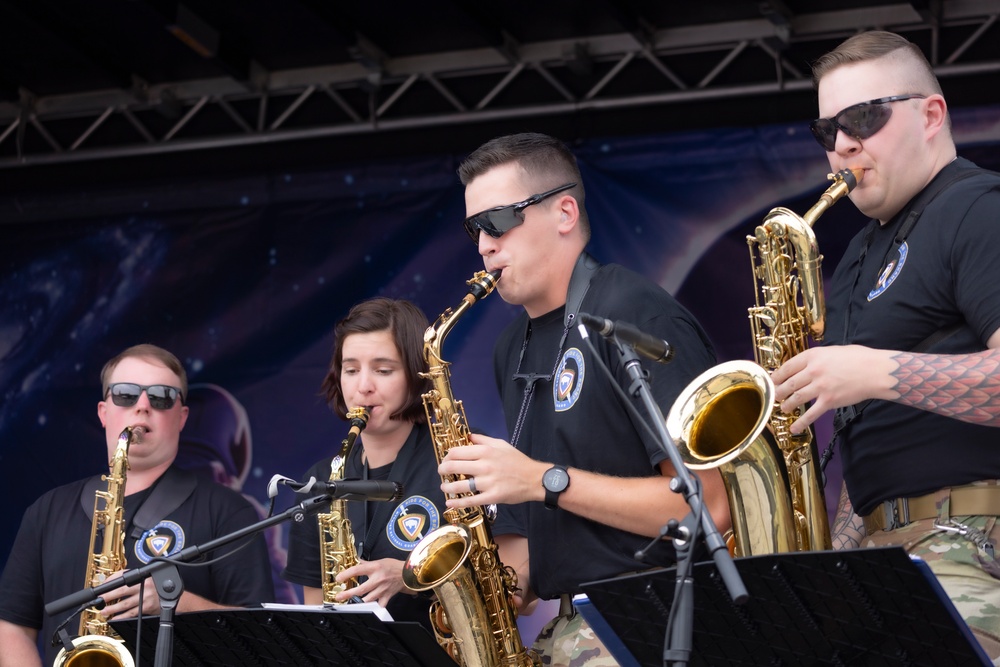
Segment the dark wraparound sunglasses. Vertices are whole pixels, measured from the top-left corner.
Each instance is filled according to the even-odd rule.
[[[158,410],[168,410],[172,408],[180,395],[180,389],[166,385],[158,385],[144,386],[133,383],[116,383],[109,386],[109,392],[112,402],[118,407],[131,407],[136,404],[142,392],[146,392],[151,408]]]
[[[464,226],[471,239],[478,244],[480,230],[484,231],[493,238],[499,238],[505,233],[524,222],[524,209],[538,203],[551,196],[569,189],[575,187],[577,183],[568,183],[543,193],[534,195],[520,202],[496,207],[480,212],[465,219]]]
[[[838,130],[859,141],[870,138],[885,126],[892,114],[890,103],[914,99],[924,99],[927,95],[917,94],[908,94],[875,99],[850,106],[842,110],[833,117],[816,119],[810,123],[810,128],[818,142],[827,152],[835,151],[836,139]]]

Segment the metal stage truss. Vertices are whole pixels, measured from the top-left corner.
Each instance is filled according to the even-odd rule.
[[[539,24],[553,24],[551,30],[526,30],[513,13],[500,13],[471,0],[425,3],[420,27],[403,25],[394,28],[427,35],[422,47],[403,44],[356,7],[349,16],[325,0],[288,0],[274,17],[259,8],[279,0],[232,3],[231,12],[258,13],[241,23],[213,3],[118,0],[71,4],[92,5],[88,20],[104,28],[80,29],[79,18],[57,0],[0,1],[0,19],[29,46],[6,45],[4,59],[25,59],[0,77],[0,168],[48,164],[448,126],[493,121],[811,92],[809,63],[842,39],[860,30],[879,28],[901,32],[925,48],[942,82],[992,75],[1000,69],[999,0],[968,0],[925,2],[711,2],[678,18],[657,4],[614,0],[577,3],[595,18],[581,29],[579,20],[561,31],[547,3],[510,3]],[[269,18],[284,31],[304,30],[304,35],[334,35],[337,46],[310,60],[274,57],[252,37]],[[144,42],[165,58],[176,58],[182,78],[166,80],[163,66],[152,72],[134,55]],[[61,66],[81,72],[75,87],[44,79],[44,69],[54,51],[69,59]],[[30,63],[32,48],[48,49],[50,57]],[[190,58],[197,66],[181,66]]]

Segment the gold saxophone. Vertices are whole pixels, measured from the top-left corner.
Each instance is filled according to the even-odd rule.
[[[539,664],[535,654],[524,649],[516,623],[516,609],[513,604],[513,593],[517,588],[516,574],[501,562],[490,529],[491,517],[483,506],[445,510],[444,515],[449,524],[430,533],[417,544],[404,565],[403,582],[413,591],[433,590],[437,597],[430,610],[431,621],[438,642],[454,660],[465,667],[523,666],[528,667]],[[439,465],[451,447],[470,445],[469,430],[462,402],[455,400],[451,390],[449,364],[440,357],[443,340],[467,309],[493,291],[500,276],[500,270],[489,273],[481,270],[468,281],[469,292],[455,310],[447,309],[424,334],[424,355],[433,389],[422,396]],[[455,481],[465,476],[441,476],[445,482]]]
[[[124,542],[124,509],[123,505],[128,464],[128,450],[131,444],[141,441],[145,428],[129,426],[120,433],[108,475],[102,475],[102,481],[107,481],[107,490],[96,492],[85,587],[99,586],[112,574],[125,569],[126,561]],[[54,667],[88,667],[93,666],[134,667],[134,661],[120,638],[97,608],[91,606],[81,613],[79,636],[72,641],[74,649],[68,651],[64,648],[58,653],[54,662]],[[99,530],[102,534],[100,549],[96,550]]]
[[[862,169],[845,169],[827,177],[835,181],[803,217],[781,206],[771,210],[752,236],[747,237],[755,281],[756,306],[749,308],[756,362],[736,361],[721,364],[703,373],[683,390],[668,414],[667,427],[688,466],[695,469],[719,468],[727,491],[733,527],[731,549],[736,556],[831,549],[831,535],[812,429],[794,436],[788,428],[804,411],[804,407],[786,415],[774,400],[774,387],[768,373],[808,347],[808,337],[820,342],[825,329],[825,306],[819,249],[811,226],[830,206],[853,189],[865,174]]]
[[[336,577],[340,572],[357,564],[358,560],[353,534],[347,512],[346,502],[342,499],[331,500],[329,513],[317,514],[319,529],[322,566],[322,580],[323,600],[324,604],[343,604],[335,599],[337,594],[349,588],[356,587],[359,583],[355,577],[341,583],[336,581]],[[347,417],[351,425],[349,432],[342,442],[340,450],[331,463],[330,482],[343,481],[347,461],[357,437],[366,426],[370,415],[367,407],[355,407],[348,410]]]

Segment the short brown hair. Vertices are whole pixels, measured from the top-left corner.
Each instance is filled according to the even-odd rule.
[[[400,411],[389,418],[424,424],[426,418],[421,395],[430,390],[430,381],[418,375],[427,370],[423,356],[423,335],[429,325],[426,316],[417,306],[406,300],[377,297],[359,303],[350,310],[347,316],[336,324],[334,350],[328,372],[321,385],[321,392],[337,416],[345,420],[348,408],[343,397],[340,382],[342,369],[344,340],[351,334],[389,331],[402,358],[410,398]]]
[[[466,186],[476,178],[496,167],[515,163],[530,177],[539,181],[533,185],[541,192],[569,183],[576,183],[575,187],[567,192],[577,200],[581,225],[586,240],[590,239],[590,223],[585,207],[585,190],[576,158],[570,150],[559,140],[541,133],[521,133],[497,137],[479,147],[460,164],[458,171],[461,183]]]
[[[180,383],[180,392],[181,404],[185,403],[188,392],[188,381],[185,369],[177,357],[165,349],[152,344],[140,344],[128,348],[109,360],[104,366],[101,372],[102,392],[102,400],[107,397],[109,389],[109,379],[114,370],[120,362],[127,358],[144,358],[156,360],[179,377]]]
[[[919,47],[898,34],[886,31],[868,31],[850,37],[834,49],[816,60],[812,68],[814,86],[818,88],[821,79],[830,72],[843,65],[873,61],[888,56],[901,57],[916,66],[917,80],[910,84],[918,86],[922,89],[907,91],[912,93],[941,94],[941,88],[932,67]]]

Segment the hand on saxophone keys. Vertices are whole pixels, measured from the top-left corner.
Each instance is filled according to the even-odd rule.
[[[142,614],[147,615],[160,613],[160,601],[154,584],[151,578],[147,578],[138,584],[117,588],[102,596],[106,603],[100,614],[107,620],[133,618],[138,615],[140,586],[142,588]],[[122,576],[123,571],[119,571],[108,577],[109,581]]]
[[[827,411],[861,402],[872,398],[892,400],[900,396],[894,388],[895,381],[890,375],[899,365],[892,358],[893,352],[854,345],[810,348],[793,357],[772,372],[771,378],[775,385],[775,398],[784,413],[791,414],[812,403],[789,427],[793,434],[801,433]]]
[[[397,592],[409,592],[403,584],[402,575],[403,561],[389,558],[370,561],[359,560],[357,564],[344,570],[337,575],[336,580],[341,583],[356,578],[360,583],[355,587],[346,589],[336,595],[337,602],[350,602],[355,596],[364,602],[376,602],[384,608]]]
[[[463,508],[491,504],[509,504],[538,499],[530,493],[536,490],[525,481],[530,476],[516,473],[530,469],[531,464],[536,463],[502,439],[494,438],[479,434],[470,434],[471,445],[451,448],[437,469],[442,478],[453,480],[442,483],[441,488],[448,508]]]

